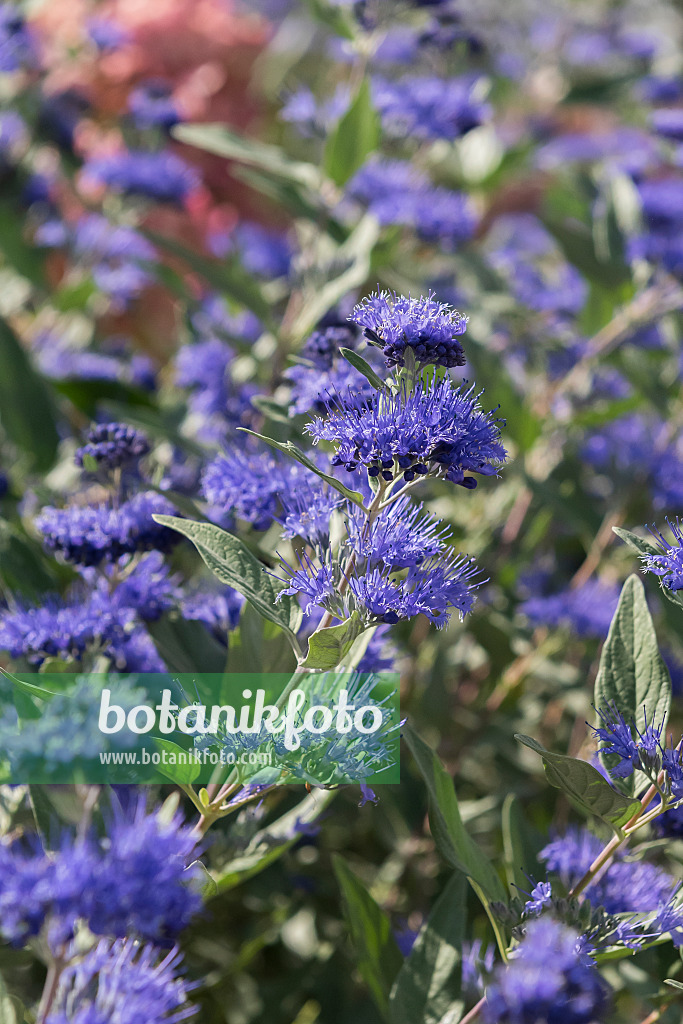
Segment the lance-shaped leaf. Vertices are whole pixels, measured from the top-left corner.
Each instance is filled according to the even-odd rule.
[[[244,428],[237,428],[256,437],[268,445],[278,450],[299,462],[326,482],[350,501],[363,508],[363,499],[361,493],[348,488],[335,478],[319,469],[311,459],[292,442],[279,442],[269,437]]]
[[[369,78],[363,78],[359,89],[346,112],[342,116],[330,134],[326,145],[324,159],[325,170],[337,185],[342,186],[362,167],[368,156],[377,146],[380,134],[380,122],[379,117],[373,106]]]
[[[642,732],[647,724],[666,725],[671,701],[671,683],[668,670],[659,653],[656,635],[645,597],[643,585],[638,576],[632,575],[625,582],[601,655],[595,686],[595,706],[599,709],[614,704],[628,724],[633,721]],[[600,755],[608,770],[619,759],[616,755]],[[625,781],[626,786],[635,784],[633,775]]]
[[[393,935],[389,918],[378,905],[362,883],[351,871],[342,857],[336,855],[333,861],[335,873],[342,892],[344,913],[355,950],[359,969],[372,994],[375,1001],[383,1016],[388,1017],[389,1009],[389,996],[397,975],[403,964],[403,959]]]
[[[356,639],[364,631],[364,625],[358,613],[354,612],[352,616],[344,622],[337,625],[320,629],[313,633],[309,639],[309,648],[303,667],[309,669],[330,670],[338,666],[350,651]]]
[[[561,755],[548,751],[533,738],[516,733],[516,739],[540,755],[543,761],[547,779],[551,785],[567,793],[573,804],[587,814],[596,816],[608,823],[618,832],[633,816],[641,807],[641,801],[627,797],[613,789],[600,772],[587,762],[565,755]]]
[[[232,587],[242,594],[262,616],[277,625],[286,632],[296,651],[299,647],[295,635],[301,621],[301,610],[295,599],[285,595],[279,603],[276,599],[280,591],[274,579],[266,572],[265,568],[240,540],[214,524],[192,521],[173,516],[155,515],[154,520],[182,534],[194,544],[209,569],[225,584]]]
[[[0,422],[8,437],[28,456],[35,470],[47,470],[52,466],[56,456],[59,436],[55,420],[56,414],[53,398],[48,386],[32,365],[30,358],[12,329],[4,319],[0,318]]]
[[[390,998],[391,1024],[440,1024],[447,1019],[458,1020],[465,1007],[460,997],[462,982],[462,946],[465,935],[466,907],[466,878],[458,871],[452,877],[420,932],[410,953],[399,973]]]
[[[432,834],[439,852],[451,866],[461,871],[476,883],[489,902],[500,901],[507,903],[507,895],[505,887],[494,867],[470,834],[462,820],[452,778],[447,772],[433,750],[407,725],[403,730],[403,735],[427,786],[430,799],[430,812],[429,817]]]
[[[387,382],[380,377],[374,370],[359,354],[352,350],[344,347],[339,350],[345,360],[366,377],[376,390],[385,390],[387,386]]]

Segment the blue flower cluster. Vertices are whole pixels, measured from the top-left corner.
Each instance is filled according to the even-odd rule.
[[[76,465],[87,468],[88,460],[92,460],[97,466],[108,470],[112,470],[133,464],[149,452],[150,448],[149,442],[143,433],[125,424],[115,422],[95,425],[87,434],[87,443],[75,452]]]
[[[197,868],[191,866],[195,853],[196,838],[177,813],[170,817],[160,811],[149,813],[143,800],[138,800],[131,813],[116,812],[104,841],[90,835],[73,840],[66,835],[56,856],[18,841],[0,844],[0,917],[2,934],[13,943],[20,943],[46,929],[53,948],[69,941],[79,920],[86,922],[93,934],[121,938],[132,935],[159,945],[170,945],[201,907],[201,897],[197,888]]]
[[[111,506],[87,507],[74,506],[62,509],[46,506],[36,520],[36,525],[42,534],[47,548],[60,555],[68,562],[83,566],[95,566],[104,561],[114,563],[125,555],[152,550],[167,551],[179,540],[174,532],[154,522],[153,514],[175,514],[174,506],[165,498],[153,492],[140,492],[116,508]]]
[[[577,931],[550,918],[545,917],[527,924],[525,934],[508,967],[499,966],[494,972],[491,984],[487,987],[483,1015],[488,1024],[537,1024],[541,1021],[551,1024],[594,1024],[606,1020],[610,1007],[610,991],[584,950],[582,938]]]
[[[476,487],[476,478],[465,474],[495,475],[507,452],[500,442],[499,422],[481,409],[471,387],[456,387],[448,377],[440,379],[435,375],[427,385],[421,383],[410,393],[405,389],[392,393],[376,391],[369,401],[356,392],[350,391],[335,402],[326,402],[327,418],[314,418],[305,428],[316,441],[332,441],[336,448],[332,463],[352,472],[360,465],[366,466],[371,475],[391,481],[400,473],[408,483],[418,475],[441,475],[451,482],[470,488]]]
[[[388,366],[403,366],[407,347],[411,349],[416,363],[420,365],[434,365],[449,368],[465,365],[465,355],[462,345],[458,339],[466,330],[467,318],[462,316],[448,305],[435,300],[432,294],[417,300],[383,292],[369,296],[355,308],[350,318],[357,326],[363,329],[364,336],[372,343],[382,348]]]
[[[46,1024],[161,1024],[179,1024],[195,1014],[195,1008],[187,1002],[192,987],[184,980],[180,971],[181,957],[176,948],[164,955],[152,946],[141,946],[133,941],[119,940],[112,942],[104,939],[81,959],[73,962],[62,974],[53,1008],[46,1019]]]

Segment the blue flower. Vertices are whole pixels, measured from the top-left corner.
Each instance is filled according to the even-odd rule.
[[[77,465],[83,467],[85,457],[92,459],[101,467],[111,470],[134,463],[150,451],[149,441],[143,433],[126,424],[114,422],[94,425],[89,431],[86,444],[76,450],[75,459]]]
[[[619,587],[596,580],[589,580],[578,588],[566,590],[558,594],[532,597],[520,605],[520,611],[524,614],[535,624],[543,624],[553,627],[568,626],[580,637],[605,637],[618,603]]]
[[[552,905],[552,900],[553,896],[551,883],[546,880],[536,883],[532,888],[531,892],[527,894],[529,898],[524,906],[524,913],[530,915],[539,915],[545,907]]]
[[[172,98],[172,87],[164,81],[159,79],[152,79],[141,82],[131,93],[128,100],[128,106],[137,127],[143,129],[148,129],[158,127],[167,131],[181,121],[180,115],[175,103]]]
[[[109,580],[93,575],[93,580],[102,592],[103,598],[109,593],[114,608],[128,609],[145,621],[154,621],[176,604],[180,594],[177,576],[171,575],[160,551],[154,551],[147,555],[129,572],[118,582],[114,591],[110,593]],[[126,567],[116,566],[117,572]]]
[[[155,1024],[178,1024],[194,1015],[196,1011],[187,1001],[191,987],[180,976],[181,955],[175,947],[165,956],[152,946],[141,946],[133,940],[103,941],[63,971],[54,1005],[45,1024]]]
[[[681,749],[673,747],[673,741],[672,739],[670,747],[665,747],[662,754],[662,764],[666,774],[666,782],[671,793],[677,800],[683,798],[683,765],[681,762]]]
[[[149,550],[168,551],[178,540],[174,532],[158,524],[151,518],[155,514],[175,514],[175,508],[167,499],[153,492],[140,492],[116,508],[108,506],[90,507],[73,506],[61,509],[46,506],[36,520],[36,526],[43,535],[46,548],[61,555],[66,561],[85,566],[94,566],[103,561],[115,562],[122,556]]]
[[[119,609],[113,607],[98,594],[93,594],[88,600],[79,595],[70,600],[50,597],[45,597],[39,607],[25,606],[17,602],[11,611],[6,611],[0,615],[0,649],[8,652],[13,659],[25,657],[31,665],[39,666],[45,659],[54,657],[80,661],[88,650],[109,649],[112,643],[123,643],[126,638],[127,615],[123,618]]]
[[[405,568],[419,565],[444,550],[444,540],[447,530],[442,521],[430,514],[422,514],[423,503],[414,504],[408,495],[404,495],[379,514],[369,527],[363,515],[356,509],[350,512],[347,522],[350,542],[353,549],[371,565],[381,561],[389,568]]]
[[[585,962],[581,935],[576,931],[548,917],[543,917],[528,924],[525,935],[508,967],[499,964],[487,989],[483,1017],[489,1024],[549,1024],[593,1024],[605,1020],[609,1005],[609,989],[595,968]]]
[[[371,474],[390,480],[401,471],[408,482],[419,474],[443,475],[449,481],[471,488],[477,485],[475,479],[465,473],[495,474],[499,464],[505,460],[506,452],[500,441],[499,422],[480,408],[472,387],[467,390],[454,386],[449,377],[439,380],[435,375],[427,385],[419,384],[410,395],[403,389],[397,393],[374,392],[369,401],[351,390],[335,402],[327,402],[327,419],[315,418],[305,428],[316,440],[334,441],[337,451],[331,463],[353,471],[361,464],[366,466]]]
[[[625,853],[619,852],[612,860],[605,871],[599,874],[586,889],[586,897],[594,907],[602,906],[609,915],[653,913],[669,900],[676,884],[674,878],[664,871],[644,861],[636,862],[625,860]],[[586,829],[571,827],[563,837],[556,837],[541,852],[539,857],[545,864],[548,871],[557,873],[564,885],[569,889],[584,876],[604,847],[604,843]]]
[[[200,177],[198,171],[175,154],[164,152],[129,151],[123,153],[91,159],[84,165],[84,174],[87,179],[127,195],[137,195],[161,202],[180,203],[200,184]]]
[[[207,467],[202,476],[202,494],[216,510],[222,513],[230,512],[246,522],[252,523],[256,529],[267,529],[276,515],[278,506],[277,494],[284,485],[284,474],[282,466],[273,458],[263,453],[248,454],[234,447],[232,450],[216,457]]]
[[[373,82],[373,100],[388,134],[402,138],[409,137],[420,140],[428,140],[440,138],[451,140],[458,138],[478,126],[489,116],[490,108],[480,97],[482,80],[476,76],[466,76],[444,79],[433,76],[404,76],[396,81],[376,78]]]
[[[156,260],[156,252],[153,246],[131,227],[112,225],[106,218],[98,214],[90,214],[81,218],[75,227],[74,242],[74,251],[77,257],[92,268],[93,279],[99,288],[117,302],[126,305],[153,281],[153,277],[144,265]]]
[[[268,279],[284,277],[288,274],[292,255],[292,247],[286,236],[280,232],[272,231],[254,222],[241,222],[235,230],[234,235],[244,268],[251,274]]]
[[[201,621],[215,637],[225,643],[228,632],[237,628],[244,603],[244,599],[241,594],[229,587],[224,587],[219,589],[205,590],[197,590],[188,594],[182,599],[181,610],[184,618],[188,620]]]
[[[333,513],[341,507],[342,500],[338,492],[318,481],[302,480],[300,485],[290,491],[281,492],[280,497],[283,511],[279,519],[283,527],[283,538],[288,539],[300,536],[313,546],[322,544],[329,538],[330,528],[330,519]]]
[[[320,566],[316,565],[307,553],[303,552],[299,557],[299,569],[295,568],[281,558],[282,566],[288,577],[283,581],[288,585],[277,595],[278,602],[285,595],[303,594],[308,600],[304,608],[304,613],[309,614],[312,608],[318,606],[327,607],[329,601],[336,595],[336,583],[334,569],[330,561],[324,560]]]
[[[369,296],[355,308],[349,319],[364,330],[365,337],[372,343],[382,347],[388,366],[403,365],[406,348],[411,348],[417,364],[424,365],[441,365],[448,368],[463,365],[465,361],[464,351],[458,338],[466,331],[467,319],[447,304],[435,301],[431,292],[426,298],[413,299],[386,292],[380,292]]]
[[[475,591],[482,581],[473,582],[478,572],[473,559],[461,555],[456,557],[433,558],[409,570],[405,577],[389,576],[386,571],[376,568],[350,578],[349,589],[371,622],[378,621],[390,624],[422,614],[440,629],[447,624],[454,609],[458,611],[461,619],[471,610],[475,600]]]
[[[678,886],[667,903],[658,909],[655,925],[661,934],[669,933],[674,946],[677,948],[683,947],[683,907],[677,897],[680,886]]]
[[[354,177],[348,187],[349,195],[365,204],[382,225],[399,225],[412,228],[420,238],[450,251],[459,243],[471,237],[475,224],[475,218],[467,196],[444,188],[433,187],[427,177],[407,162],[388,160],[372,157]]]
[[[124,45],[130,39],[125,29],[112,19],[100,17],[93,17],[88,20],[87,25],[88,35],[97,48],[104,53],[112,52]]]
[[[658,771],[661,763],[660,748],[659,744],[663,723],[658,727],[653,724],[647,724],[643,733],[627,723],[614,703],[603,709],[597,709],[597,714],[603,723],[602,727],[590,727],[603,745],[601,752],[617,756],[620,760],[617,764],[609,768],[610,774],[617,778],[628,778],[635,769],[654,771]],[[633,735],[633,730],[637,734],[637,740]]]
[[[653,555],[648,554],[642,556],[643,565],[644,569],[658,576],[663,586],[669,590],[676,591],[683,588],[683,536],[678,518],[675,524],[667,519],[667,523],[674,537],[676,544],[671,546],[661,533],[654,530],[650,531],[655,539],[661,553]]]

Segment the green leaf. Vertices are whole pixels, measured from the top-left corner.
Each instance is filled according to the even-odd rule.
[[[365,376],[376,390],[385,390],[387,385],[386,383],[359,354],[354,351],[347,348],[341,348],[340,351],[342,356],[356,369]]]
[[[191,785],[198,777],[201,771],[201,764],[188,761],[185,764],[183,758],[178,759],[178,755],[187,755],[188,751],[171,741],[154,736],[154,745],[160,753],[166,752],[173,757],[174,763],[155,765],[156,771],[180,785]]]
[[[502,812],[502,824],[506,871],[509,885],[524,889],[528,882],[529,876],[539,877],[538,854],[545,844],[543,837],[532,828],[526,819],[519,798],[510,792],[505,799]]]
[[[380,119],[373,106],[369,78],[364,78],[352,102],[328,137],[324,157],[324,167],[326,172],[338,186],[343,186],[364,164],[369,154],[375,150],[379,142],[380,134]]]
[[[316,790],[275,822],[256,833],[240,855],[212,872],[220,893],[229,890],[263,870],[280,857],[299,840],[300,836],[297,825],[313,823],[337,794],[337,790]]]
[[[447,772],[433,751],[408,725],[403,728],[403,735],[410,750],[426,783],[430,799],[430,812],[429,817],[432,834],[439,852],[451,866],[462,872],[477,883],[489,901],[501,901],[507,903],[507,894],[504,885],[493,866],[476,842],[472,838],[462,820],[452,778]]]
[[[613,527],[613,532],[635,552],[641,555],[660,555],[661,553],[654,542],[640,537],[631,531],[618,527]]]
[[[458,1020],[465,1006],[460,997],[462,976],[462,945],[465,935],[466,903],[466,878],[459,872],[453,875],[419,934],[407,959],[400,970],[390,997],[391,1024],[441,1024],[449,1013],[451,1019]]]
[[[520,734],[515,734],[517,740],[537,753],[542,757],[547,779],[552,786],[566,792],[574,804],[587,814],[596,816],[607,822],[618,832],[633,816],[641,807],[640,801],[627,797],[613,789],[599,771],[587,762],[564,755],[557,754],[548,751],[533,738]]]
[[[22,1024],[24,1017],[23,1008],[19,1000],[9,994],[3,978],[0,975],[0,1024]]]
[[[205,673],[222,673],[225,667],[227,656],[227,647],[222,645],[209,631],[202,622],[184,618],[175,613],[163,615],[158,620],[146,623],[148,630],[161,657],[171,672],[186,673],[200,672]]]
[[[403,959],[394,937],[388,917],[375,901],[362,883],[350,870],[342,857],[337,855],[333,859],[334,870],[341,890],[345,917],[356,953],[358,968],[384,1018],[389,1016],[389,998],[395,980],[403,964]]]
[[[11,682],[14,687],[19,691],[29,696],[42,700],[49,700],[56,695],[54,692],[22,680],[15,676],[4,668],[0,668],[0,673]]]
[[[618,605],[602,650],[595,686],[595,706],[599,709],[614,704],[627,722],[633,721],[641,733],[645,728],[646,722],[666,725],[671,701],[671,683],[668,670],[659,653],[655,631],[646,601],[643,585],[638,576],[632,575],[626,581],[622,589]],[[601,759],[608,769],[620,760],[617,755],[601,754]],[[634,786],[635,778],[633,774],[630,780],[623,781]]]
[[[338,666],[350,651],[356,639],[364,630],[364,625],[357,611],[352,616],[344,622],[337,625],[320,629],[313,633],[309,639],[308,652],[305,661],[301,664],[306,668],[311,669],[330,670]]]
[[[292,442],[279,442],[269,437],[244,428],[237,428],[255,437],[299,462],[326,482],[350,501],[363,508],[363,498],[360,492],[349,489],[335,478],[321,471],[314,462]]]
[[[280,592],[275,582],[262,565],[240,540],[214,524],[196,522],[166,515],[153,515],[155,521],[179,532],[193,543],[209,569],[225,584],[232,587],[242,594],[263,617],[274,623],[287,633],[295,650],[299,649],[295,634],[300,624],[302,616],[301,610],[295,599],[286,594],[279,603],[275,600]]]
[[[34,368],[29,356],[13,331],[4,319],[0,318],[0,421],[9,438],[26,454],[30,457],[35,469],[43,471],[50,469],[55,460],[59,441],[53,397],[46,383]]]
[[[178,257],[220,293],[235,300],[250,310],[266,325],[273,326],[271,309],[259,286],[249,274],[236,261],[220,261],[201,256],[174,239],[159,235],[155,232],[147,230],[142,233],[161,249]]]
[[[271,176],[319,190],[323,180],[318,168],[312,164],[290,160],[279,147],[261,142],[235,133],[222,124],[185,124],[176,126],[171,133],[183,143],[256,168]]]

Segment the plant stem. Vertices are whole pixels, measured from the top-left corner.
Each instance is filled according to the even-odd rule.
[[[57,954],[49,966],[41,999],[36,1020],[36,1024],[45,1024],[55,999],[58,989],[60,978],[63,971],[66,966],[66,961],[63,959],[61,954]]]
[[[483,1008],[486,1001],[485,997],[482,997],[476,1005],[460,1020],[460,1024],[469,1024],[476,1019]]]

